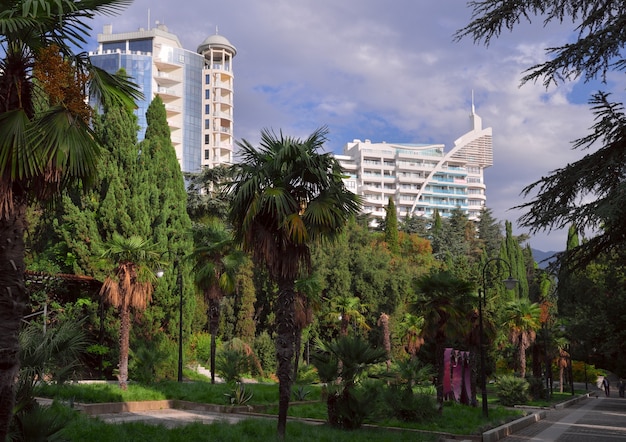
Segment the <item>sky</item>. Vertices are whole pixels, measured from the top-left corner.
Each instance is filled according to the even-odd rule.
[[[442,143],[450,150],[455,140],[469,130],[473,94],[476,113],[482,118],[483,126],[493,128],[494,165],[486,170],[487,205],[499,221],[511,220],[514,234],[528,233],[528,229],[518,228],[517,221],[523,212],[513,207],[531,200],[520,195],[523,188],[555,170],[582,157],[586,152],[572,149],[572,141],[586,135],[594,120],[587,103],[591,93],[599,89],[624,91],[623,75],[604,84],[569,83],[546,89],[541,83],[520,85],[524,70],[546,60],[545,48],[562,44],[573,37],[571,23],[544,28],[541,22],[520,25],[511,33],[507,31],[487,47],[467,39],[456,43],[452,35],[470,22],[471,11],[463,0],[235,0],[216,2],[193,0],[137,0],[118,16],[97,16],[91,23],[94,33],[90,50],[97,49],[96,36],[105,24],[112,24],[114,33],[146,29],[160,22],[178,36],[184,48],[195,51],[205,38],[218,32],[237,48],[233,69],[235,78],[234,131],[236,140],[245,139],[256,145],[264,127],[303,139],[322,126],[329,127],[327,150],[340,154],[345,144],[355,139],[394,143]],[[531,247],[544,251],[557,251],[566,248],[565,231],[539,232],[530,238]]]

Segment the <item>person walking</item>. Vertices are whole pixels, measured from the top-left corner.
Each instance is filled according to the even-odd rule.
[[[603,388],[604,386],[605,396],[610,396],[610,384],[608,378],[605,376],[602,382]]]
[[[619,395],[622,398],[626,397],[625,396],[626,388],[626,384],[622,378],[620,378],[618,383]]]

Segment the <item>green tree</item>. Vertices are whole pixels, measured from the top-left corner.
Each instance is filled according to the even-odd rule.
[[[244,250],[250,252],[257,263],[264,266],[279,289],[276,305],[277,331],[276,349],[278,362],[279,402],[278,435],[282,440],[285,436],[286,420],[291,390],[292,363],[295,338],[294,302],[295,298],[294,281],[310,271],[311,245],[315,241],[335,238],[344,227],[348,219],[359,211],[360,199],[344,187],[341,167],[332,155],[318,153],[326,138],[327,130],[323,127],[304,140],[278,135],[268,130],[262,130],[260,147],[256,149],[246,140],[237,143],[241,153],[241,160],[236,169],[236,177],[232,187],[233,201],[230,217],[234,227],[236,239],[241,242]]]
[[[191,255],[194,262],[194,281],[196,285],[203,293],[208,306],[209,330],[211,335],[210,356],[211,383],[215,384],[215,375],[216,337],[218,330],[220,318],[221,301],[225,295],[229,295],[235,291],[238,269],[244,264],[246,256],[241,250],[237,249],[231,232],[227,230],[223,221],[215,220],[195,229],[196,243],[198,244]]]
[[[256,335],[255,310],[256,293],[253,281],[253,275],[252,264],[249,259],[246,264],[239,268],[236,283],[236,293],[238,309],[235,331],[235,335],[240,339],[248,344],[252,344]]]
[[[327,316],[332,321],[339,320],[340,326],[339,336],[347,336],[351,325],[356,329],[369,329],[365,314],[368,308],[361,301],[359,297],[347,295],[341,295],[330,300],[329,311],[327,312]]]
[[[19,367],[19,350],[18,333],[21,319],[28,301],[24,286],[24,237],[28,201],[49,199],[74,180],[88,180],[98,165],[99,147],[90,127],[91,111],[86,104],[87,92],[104,100],[123,100],[129,105],[140,95],[134,86],[124,79],[109,75],[92,66],[84,54],[75,55],[74,50],[85,45],[91,29],[85,21],[97,13],[114,14],[130,3],[124,0],[98,0],[94,1],[44,0],[34,2],[17,0],[3,3],[0,13],[0,43],[3,48],[0,59],[0,243],[8,245],[0,248],[0,388],[0,441],[5,439],[13,408],[15,380]],[[36,100],[46,101],[42,111],[35,106]]]
[[[385,227],[385,240],[391,252],[395,254],[399,251],[398,226],[397,213],[396,207],[393,198],[389,196],[388,204],[386,208]]]
[[[201,222],[208,218],[216,217],[223,220],[227,219],[230,206],[230,196],[227,190],[227,184],[232,178],[233,169],[224,165],[219,165],[213,168],[204,167],[200,173],[189,173],[185,175],[189,180],[187,207],[188,212],[191,218],[196,222]]]
[[[538,303],[533,303],[527,298],[520,298],[508,302],[506,308],[506,315],[504,325],[509,331],[511,342],[516,348],[518,352],[517,358],[519,366],[521,378],[525,378],[526,372],[526,352],[534,341],[536,337],[536,332],[541,326],[540,319],[541,309]]]
[[[504,238],[502,232],[502,228],[501,223],[494,218],[491,209],[483,207],[481,211],[479,220],[477,226],[478,237],[487,256],[489,258],[497,257],[501,244]]]
[[[314,322],[314,314],[321,309],[321,277],[318,273],[313,273],[304,278],[296,280],[295,285],[295,324],[296,328],[295,345],[295,354],[293,378],[297,379],[302,342],[302,338],[303,330]]]
[[[414,359],[424,342],[423,334],[423,330],[425,322],[424,317],[408,313],[406,312],[400,325],[401,329],[402,338],[405,348],[411,359]]]
[[[500,257],[508,262],[511,267],[511,275],[513,278],[519,280],[514,290],[518,298],[528,298],[528,284],[526,266],[523,251],[520,245],[519,238],[512,234],[512,223],[509,221],[505,221],[505,238],[501,245],[500,252]]]
[[[579,273],[582,272],[567,262],[561,265],[558,270],[557,303],[559,314],[563,317],[573,317],[577,307],[577,302],[584,302],[580,292],[582,287]],[[578,230],[575,225],[571,225],[568,230],[567,242],[566,247],[566,251],[570,251],[576,249],[580,244]]]
[[[407,214],[400,224],[400,231],[410,234],[416,234],[423,238],[426,238],[428,234],[427,222],[426,218],[415,215],[409,215]]]
[[[181,296],[183,304],[183,334],[188,334],[189,328],[196,326],[199,330],[205,322],[193,316],[197,303],[191,271],[192,261],[185,258],[193,248],[193,239],[191,233],[191,222],[186,209],[187,196],[183,176],[171,139],[165,107],[160,97],[156,96],[151,102],[146,112],[147,127],[144,140],[139,144],[139,165],[142,169],[141,179],[131,187],[143,200],[137,203],[145,205],[147,214],[136,214],[133,218],[146,224],[147,234],[140,234],[169,252],[170,256],[179,257],[177,271],[182,279],[182,295],[178,288],[178,275],[173,272],[166,272],[156,288],[155,301],[146,311],[143,317],[143,339],[149,339],[161,330],[166,330],[168,336],[176,336],[179,332],[178,315],[174,313],[178,310]]]
[[[574,141],[574,148],[590,150],[584,157],[552,172],[523,189],[524,196],[536,195],[531,201],[518,207],[527,211],[520,219],[522,225],[530,227],[531,233],[576,224],[581,231],[600,231],[597,235],[577,247],[559,255],[560,260],[567,260],[576,265],[584,265],[605,252],[615,251],[622,262],[626,244],[626,193],[624,189],[624,165],[626,161],[626,119],[621,102],[612,102],[607,93],[600,91],[591,96],[590,103],[595,120],[589,135]],[[554,24],[560,26],[570,21],[576,38],[546,49],[548,60],[530,67],[521,82],[542,80],[546,87],[582,78],[586,81],[598,79],[605,81],[611,72],[624,70],[626,66],[623,49],[626,44],[626,36],[623,31],[626,13],[620,2],[599,2],[592,0],[528,2],[521,1],[503,2],[496,0],[470,1],[473,12],[471,23],[456,33],[456,38],[472,37],[477,42],[488,44],[494,38],[498,38],[504,29],[512,30],[522,21],[532,21],[534,16],[546,26]]]
[[[108,303],[119,310],[120,320],[120,345],[118,375],[120,388],[126,390],[128,377],[128,360],[131,324],[130,319],[131,310],[140,311],[145,310],[151,300],[155,275],[149,265],[158,260],[159,255],[154,244],[137,236],[132,236],[128,239],[116,234],[105,246],[103,257],[110,259],[116,266],[112,274],[106,278],[102,286],[100,293]]]

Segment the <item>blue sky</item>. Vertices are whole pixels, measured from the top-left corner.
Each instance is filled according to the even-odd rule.
[[[103,24],[113,24],[113,32],[128,32],[163,22],[187,49],[194,50],[208,36],[220,32],[238,49],[234,62],[235,84],[235,137],[256,143],[262,128],[272,128],[293,136],[305,137],[324,124],[330,129],[328,149],[340,154],[345,143],[355,139],[401,143],[443,143],[449,149],[455,140],[468,130],[472,90],[477,114],[482,117],[484,127],[493,127],[494,165],[486,171],[488,205],[500,221],[509,220],[514,223],[514,234],[527,233],[515,225],[521,213],[511,208],[526,201],[520,195],[523,188],[553,170],[581,157],[585,153],[571,150],[571,141],[583,136],[594,121],[586,103],[590,93],[604,86],[597,84],[570,83],[546,89],[540,84],[519,85],[524,70],[546,59],[544,48],[563,44],[571,36],[572,24],[543,28],[540,22],[522,25],[512,33],[506,32],[487,48],[468,40],[453,42],[453,33],[469,22],[471,12],[462,0],[297,0],[232,0],[228,2],[137,0],[118,17],[98,17],[93,21],[94,44],[86,50],[95,50],[95,33],[102,32]],[[565,231],[536,234],[530,241],[532,247],[545,251],[562,249],[565,245]],[[622,74],[610,78],[606,88],[623,95],[624,79]]]

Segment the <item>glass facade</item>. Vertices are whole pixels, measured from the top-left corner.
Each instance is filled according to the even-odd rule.
[[[145,115],[153,95],[152,84],[152,57],[148,55],[140,55],[117,52],[115,53],[105,53],[101,55],[94,55],[90,56],[92,64],[110,73],[115,73],[123,68],[126,72],[138,86],[145,99],[137,101],[138,108],[134,111],[138,118],[138,123],[140,127],[138,134],[138,139],[143,140],[145,134],[145,130],[147,125]]]
[[[111,27],[105,27],[104,34],[98,34],[99,50],[89,55],[92,63],[110,73],[114,73],[123,68],[128,76],[138,85],[145,98],[137,103],[136,113],[139,126],[138,139],[143,141],[147,124],[145,114],[153,98],[158,94],[163,100],[171,133],[171,140],[183,172],[199,172],[202,167],[211,167],[216,164],[232,161],[232,74],[220,78],[220,73],[214,74],[207,70],[216,59],[222,62],[217,64],[222,69],[231,70],[232,58],[236,52],[224,37],[217,35],[210,36],[202,44],[203,51],[199,53],[182,48],[177,37],[169,32],[163,24],[155,28],[113,35]],[[228,135],[221,134],[220,130],[227,131]],[[219,85],[212,83],[220,79]],[[215,94],[211,88],[217,88]],[[228,92],[228,101],[224,98]]]

